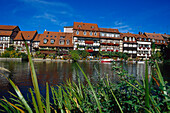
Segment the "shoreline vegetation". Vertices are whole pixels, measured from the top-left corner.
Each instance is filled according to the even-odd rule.
[[[119,76],[120,82],[114,83],[110,80],[108,76],[102,77],[99,72],[98,75],[97,82],[91,83],[88,77],[79,65],[77,61],[78,56],[74,52],[72,57],[75,70],[80,70],[86,80],[87,84],[83,84],[80,79],[79,75],[79,71],[76,71],[78,79],[76,83],[69,80],[65,83],[57,86],[56,87],[50,86],[46,82],[46,95],[47,96],[43,97],[39,89],[37,78],[34,68],[33,61],[26,42],[25,43],[28,54],[29,64],[30,64],[31,76],[33,85],[33,89],[29,88],[28,98],[24,97],[19,89],[11,79],[6,77],[6,78],[14,89],[16,94],[9,92],[12,97],[7,99],[6,98],[0,99],[1,112],[7,112],[16,113],[20,112],[22,113],[26,112],[31,113],[35,112],[36,113],[49,113],[53,112],[55,113],[59,112],[64,113],[69,113],[94,112],[107,112],[107,113],[111,112],[132,113],[130,112],[149,113],[159,113],[166,112],[170,111],[170,97],[168,93],[169,88],[164,81],[162,76],[156,59],[151,59],[149,64],[145,61],[146,68],[149,65],[151,66],[151,75],[148,75],[148,71],[147,68],[144,76],[141,81],[137,81],[135,77],[131,75],[128,75],[127,71],[124,70],[121,65],[117,65],[114,61],[112,68],[115,74]],[[23,39],[24,40],[23,36],[21,35]]]

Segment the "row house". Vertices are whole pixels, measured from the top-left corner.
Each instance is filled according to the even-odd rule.
[[[162,36],[168,45],[169,43],[170,45],[170,35],[165,33],[163,34],[162,35]]]
[[[118,29],[104,28],[99,28],[100,34],[100,51],[106,51],[117,52],[121,52],[123,51],[123,47],[121,46],[123,46],[123,42],[121,37],[120,36],[120,31],[119,33]]]
[[[161,34],[151,33],[146,33],[145,31],[144,35],[149,38],[147,39],[152,41],[152,43],[155,43],[155,51],[160,51],[164,49],[167,44],[167,43],[164,38],[163,38]]]
[[[72,50],[73,48],[72,37],[72,33],[59,32],[55,32],[45,31],[44,32],[41,36],[40,38],[39,49],[41,52],[42,53],[46,54],[59,52],[59,54],[67,54],[68,52],[68,50]]]
[[[91,53],[92,54],[94,54],[98,52],[100,47],[100,34],[99,29],[97,24],[88,23],[78,22],[74,22],[73,29],[73,44],[74,44],[73,46],[74,50],[85,50]]]
[[[137,56],[137,39],[135,34],[129,33],[122,33],[121,36],[123,40],[123,53],[126,53],[129,57],[134,58],[138,57]]]
[[[22,34],[25,40],[26,41],[29,48],[30,52],[32,52],[32,45],[33,41],[37,35],[38,34],[36,30],[34,31],[19,31],[19,32],[15,38],[14,39],[14,45],[16,50],[19,50],[23,52],[26,52],[26,48],[25,43],[22,38],[21,34]]]
[[[13,44],[13,40],[16,36],[17,34],[20,30],[18,26],[3,25],[0,25],[0,53],[4,52],[6,49],[7,47],[8,49],[10,45]]]
[[[37,34],[33,41],[32,46],[34,52],[39,50],[39,46],[41,38],[42,38],[42,34]]]
[[[136,34],[137,44],[137,57],[143,58],[147,58],[151,57],[151,42],[150,38],[147,37],[140,32],[138,33],[140,34]]]

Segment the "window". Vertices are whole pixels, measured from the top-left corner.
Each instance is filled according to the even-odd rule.
[[[109,33],[107,33],[106,36],[109,37]]]
[[[81,26],[82,25],[78,25],[79,29]]]
[[[65,38],[65,36],[60,36],[61,39]]]
[[[76,31],[76,34],[79,35],[79,31]]]
[[[144,41],[146,41],[146,38],[144,38]]]
[[[86,35],[86,31],[82,32],[85,34],[83,35]]]
[[[94,35],[97,36],[97,32],[95,32]]]
[[[70,44],[70,40],[67,40],[66,43],[68,46]]]
[[[165,43],[165,41],[162,42]]]
[[[3,37],[0,37],[0,40],[3,40]]]
[[[104,36],[106,34],[102,33],[101,32],[101,36]]]
[[[46,33],[49,34],[49,32]]]
[[[94,29],[94,26],[91,26],[92,29]]]
[[[111,37],[114,37],[114,35],[113,33]]]
[[[90,36],[92,36],[92,30],[90,33]]]
[[[53,37],[56,38],[56,36]]]
[[[44,44],[46,44],[48,40],[46,39],[44,39],[43,43],[44,41]]]
[[[139,38],[140,41],[143,39]]]
[[[50,37],[52,37],[51,35]]]
[[[45,36],[48,37],[48,35]]]
[[[155,39],[152,39],[152,42],[155,42]]]
[[[127,41],[127,37],[125,37],[124,40]]]
[[[55,40],[53,39],[51,39],[51,44],[54,44]]]
[[[120,37],[120,34],[115,34],[115,37]]]
[[[131,41],[131,37],[129,37],[129,41]]]
[[[135,38],[133,36],[133,41],[135,41]]]
[[[59,44],[62,45],[64,45],[65,40],[59,40]]]
[[[157,40],[157,43],[159,43],[159,40]]]
[[[162,43],[162,40],[159,42]]]
[[[148,41],[150,41],[150,38],[148,38]]]

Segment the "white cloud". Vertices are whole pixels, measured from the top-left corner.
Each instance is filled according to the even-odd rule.
[[[116,27],[118,25],[122,25],[123,23],[119,21],[115,21],[114,25],[115,23]]]

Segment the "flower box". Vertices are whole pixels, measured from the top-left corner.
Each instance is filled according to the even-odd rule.
[[[107,49],[107,51],[112,51],[109,49]]]
[[[112,53],[114,50],[111,50]]]
[[[151,49],[149,47],[146,49]]]
[[[118,50],[115,51],[118,52]]]
[[[93,44],[95,42],[91,41],[85,41],[85,44]]]
[[[107,45],[112,46],[115,44],[113,43],[107,43]]]
[[[101,50],[104,51],[106,50]]]
[[[142,47],[139,47],[140,50]]]
[[[107,43],[101,43],[101,45],[107,45]]]
[[[92,48],[91,50],[85,50],[88,52],[93,52]]]
[[[119,44],[115,44],[115,46],[119,46]]]
[[[145,49],[145,47],[142,48]]]

